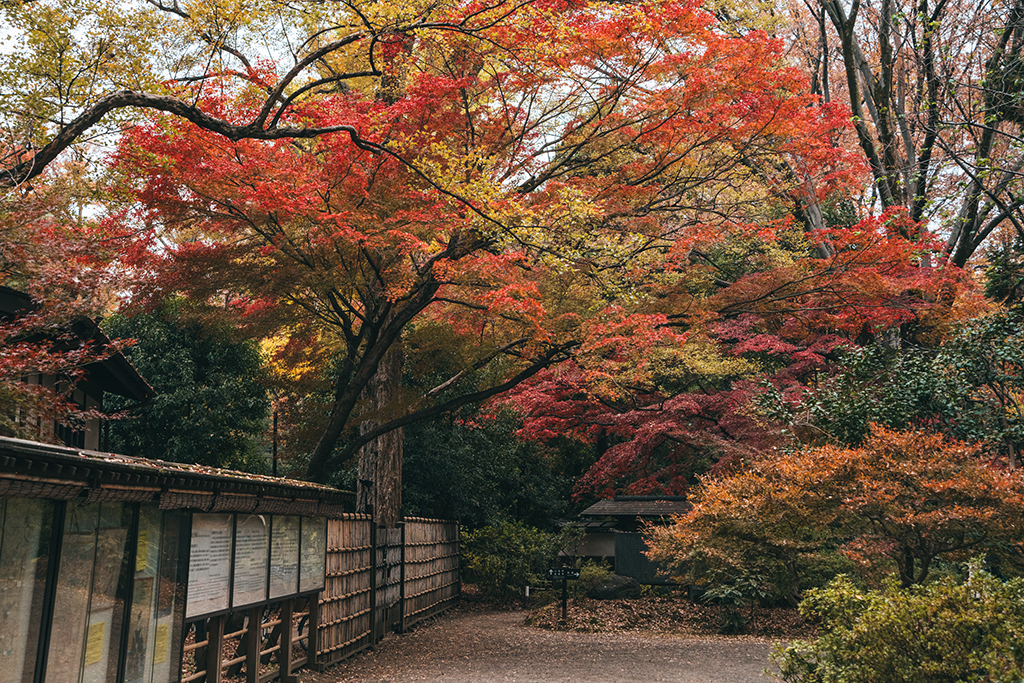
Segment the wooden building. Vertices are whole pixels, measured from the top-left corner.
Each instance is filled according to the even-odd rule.
[[[140,403],[150,400],[156,394],[121,352],[115,351],[103,360],[85,367],[85,379],[71,388],[70,400],[81,408],[103,410],[103,395],[112,393]],[[97,419],[89,419],[81,430],[30,415],[20,416],[20,422],[39,440],[45,442],[59,442],[72,447],[94,450],[101,449],[101,422]],[[80,318],[69,325],[67,341],[53,342],[55,346],[71,347],[92,344],[101,350],[109,345],[110,341],[100,329],[96,321],[88,318]],[[28,294],[0,285],[0,320],[7,320],[33,311],[35,307]],[[66,378],[49,374],[33,374],[22,378],[26,383],[40,385],[46,388],[63,390]],[[27,340],[46,342],[48,337],[37,335]]]
[[[660,571],[661,567],[647,559],[645,553],[648,549],[643,538],[642,529],[647,524],[667,523],[674,516],[688,512],[692,506],[683,496],[618,496],[612,499],[601,500],[580,513],[581,524],[585,530],[584,543],[577,552],[584,556],[600,557],[611,561],[617,574],[635,578],[642,584],[666,584],[672,582]]]
[[[354,505],[354,495],[319,485],[195,466],[134,458],[0,437],[0,683],[168,683],[180,679],[184,622],[319,592],[324,584],[327,518],[340,517]]]
[[[103,441],[98,419],[76,430],[20,412],[20,424],[43,443],[0,436],[0,683],[218,683],[222,676],[242,676],[250,683],[295,682],[298,667],[330,665],[377,643],[389,630],[400,630],[455,604],[460,593],[458,523],[411,519],[392,529],[380,529],[372,516],[352,514],[354,494],[311,483],[99,452]],[[73,400],[84,409],[102,409],[104,394],[114,393],[142,403],[155,394],[122,354],[116,352],[86,367],[86,377],[73,388]],[[93,320],[81,319],[59,341],[45,334],[27,340],[58,345],[110,344]],[[0,286],[0,322],[32,310],[30,298],[19,292]],[[67,377],[31,374],[24,381],[64,391]]]

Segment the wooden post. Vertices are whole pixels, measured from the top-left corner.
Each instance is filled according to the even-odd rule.
[[[320,608],[319,602],[321,593],[318,593],[309,597],[308,602],[307,633],[307,667],[314,670],[320,671],[318,658],[319,638]]]
[[[245,669],[246,673],[246,683],[259,683],[260,661],[260,640],[263,608],[258,606],[250,609],[248,616],[248,628],[245,635],[246,653]]]
[[[280,683],[298,683],[298,675],[292,674],[292,651],[294,630],[292,623],[294,608],[294,599],[282,600],[280,615],[281,621],[280,650],[278,651],[279,677]]]
[[[405,634],[405,612],[406,590],[406,523],[401,521],[398,525],[400,529],[400,540],[401,544],[400,555],[400,575],[399,598],[398,604],[399,612],[399,623],[398,634]]]
[[[377,578],[378,556],[378,537],[376,520],[375,516],[371,515],[370,526],[370,543],[371,547],[370,578],[370,604],[371,626],[371,648],[375,648],[379,638],[378,625],[378,601]]]
[[[225,618],[221,616],[216,616],[209,619],[208,624],[208,644],[206,648],[206,683],[221,683],[221,671],[224,625]]]

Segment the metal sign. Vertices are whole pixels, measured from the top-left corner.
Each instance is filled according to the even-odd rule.
[[[571,568],[560,567],[562,568],[549,568],[548,575],[551,580],[556,580],[579,579],[580,575],[579,571]]]
[[[549,568],[548,573],[549,578],[554,581],[561,580],[562,584],[561,599],[561,616],[563,623],[567,618],[567,601],[568,597],[567,584],[567,579],[579,579],[580,574],[578,570],[566,567],[558,567],[556,568]]]

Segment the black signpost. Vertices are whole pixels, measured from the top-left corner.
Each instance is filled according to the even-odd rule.
[[[561,617],[564,622],[567,618],[567,581],[570,579],[579,579],[579,571],[571,568],[563,567],[549,568],[548,573],[549,578],[553,581],[557,580],[561,580],[562,584],[562,600]]]

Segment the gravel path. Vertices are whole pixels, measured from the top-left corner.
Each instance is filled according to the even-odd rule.
[[[557,632],[522,626],[526,612],[456,612],[401,636],[391,636],[374,651],[360,654],[320,674],[304,674],[302,683],[349,683],[427,681],[443,683],[548,683],[552,682],[591,683],[768,683],[771,679],[762,672],[769,663],[770,641],[751,639],[702,639],[637,633],[595,634]]]

